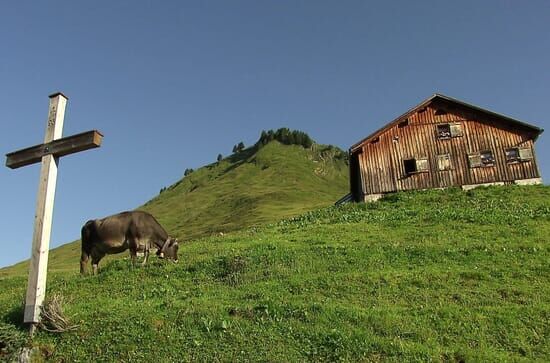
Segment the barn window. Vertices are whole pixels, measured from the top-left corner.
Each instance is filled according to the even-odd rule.
[[[437,130],[437,135],[439,139],[449,139],[455,137],[459,137],[463,135],[462,128],[461,124],[457,123],[448,123],[446,124],[440,124],[436,126]]]
[[[409,124],[409,120],[407,119],[404,120],[398,123],[398,128],[402,128],[408,125]]]
[[[507,163],[517,163],[520,161],[519,154],[519,149],[517,148],[511,148],[505,150],[506,159]]]
[[[510,148],[505,150],[506,159],[507,163],[517,163],[519,162],[532,160],[533,156],[532,151],[530,147],[513,147],[515,148]]]
[[[428,159],[426,158],[413,158],[409,159],[403,160],[405,172],[407,175],[424,172],[428,172],[429,168]]]
[[[483,151],[478,152],[474,153],[471,153],[468,155],[470,167],[472,168],[481,167],[489,167],[494,166],[495,162],[493,154],[491,150],[485,150]]]
[[[495,161],[493,155],[492,151],[488,150],[487,150],[480,152],[480,156],[482,165],[485,166],[493,166]]]
[[[442,154],[437,156],[438,170],[441,171],[447,170],[451,170],[451,163],[450,154]]]

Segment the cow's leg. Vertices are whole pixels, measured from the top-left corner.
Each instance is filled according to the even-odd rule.
[[[89,254],[83,249],[81,254],[80,267],[80,272],[82,275],[86,275],[87,271],[87,265],[89,258]]]
[[[144,258],[142,263],[142,267],[143,265],[144,267],[147,262],[149,255],[149,248],[150,246],[148,241],[146,241],[144,245]]]
[[[104,256],[105,255],[97,254],[92,254],[92,263],[93,275],[97,275],[98,273],[98,266],[99,262]]]
[[[129,248],[130,258],[131,256],[131,262],[132,266],[135,266],[136,264],[137,256],[137,252],[138,246],[135,239],[131,239],[128,244]]]
[[[96,261],[92,260],[92,272],[94,276],[98,274],[98,265],[99,261]]]

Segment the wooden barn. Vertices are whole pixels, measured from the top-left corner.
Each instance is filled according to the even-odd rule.
[[[466,189],[481,185],[524,184],[538,184],[542,182],[534,151],[534,143],[543,130],[537,127],[440,94],[435,94],[396,119],[357,143],[350,148],[350,184],[352,197],[357,201],[376,200],[385,193],[405,190],[439,188],[460,186]]]

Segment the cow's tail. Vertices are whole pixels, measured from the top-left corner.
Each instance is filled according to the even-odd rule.
[[[89,259],[91,253],[92,245],[92,237],[94,225],[94,221],[90,220],[82,227],[81,234],[81,250],[80,269],[80,273],[84,275],[86,272],[87,263]]]

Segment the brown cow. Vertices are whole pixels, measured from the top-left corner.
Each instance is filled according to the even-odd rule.
[[[150,248],[156,246],[158,250],[157,255],[161,258],[168,258],[178,262],[178,241],[170,237],[164,229],[151,214],[141,211],[132,211],[119,213],[102,219],[90,220],[82,227],[82,251],[80,265],[80,274],[86,274],[86,266],[90,256],[92,260],[93,274],[97,274],[99,261],[107,254],[119,253],[129,249],[133,265],[135,263],[138,249],[144,251],[143,266],[147,262]]]

